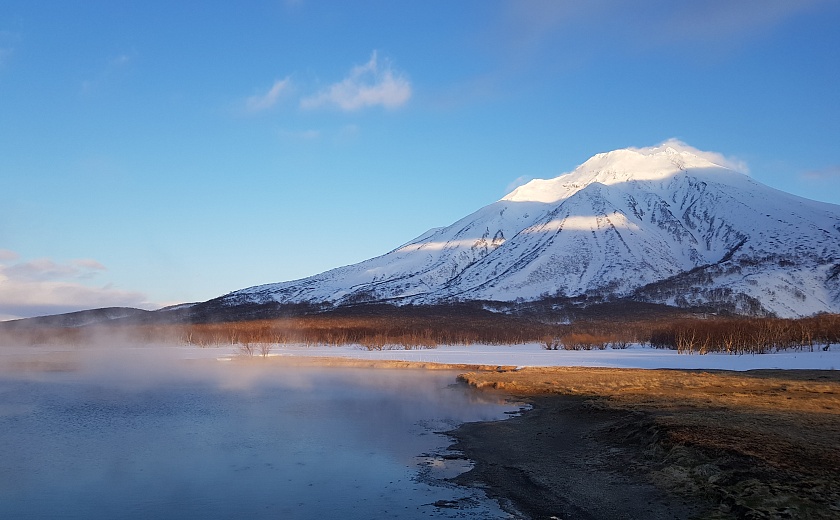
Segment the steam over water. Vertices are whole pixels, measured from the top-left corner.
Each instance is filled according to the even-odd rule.
[[[499,418],[514,405],[489,401],[454,383],[455,373],[405,370],[291,367],[265,360],[222,362],[211,359],[185,360],[175,349],[144,348],[92,349],[23,357],[6,350],[0,356],[0,515],[4,518],[454,518],[505,518],[505,514],[479,491],[456,487],[441,480],[465,469],[463,462],[445,460],[439,456],[450,439],[433,432],[448,430],[465,421]]]

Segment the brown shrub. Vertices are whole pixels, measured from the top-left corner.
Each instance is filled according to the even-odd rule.
[[[0,345],[55,344],[83,345],[102,337],[115,337],[150,343],[178,343],[205,347],[224,345],[252,345],[262,353],[262,345],[294,344],[315,345],[338,345],[357,344],[369,349],[396,348],[430,348],[442,344],[520,344],[537,341],[546,349],[582,350],[625,347],[633,342],[690,353],[724,352],[732,354],[761,353],[792,349],[812,351],[840,341],[840,315],[826,314],[800,319],[709,317],[688,319],[580,320],[570,324],[554,325],[527,318],[504,315],[461,316],[440,313],[442,315],[358,316],[318,315],[240,322],[185,324],[160,324],[47,328],[0,328]]]

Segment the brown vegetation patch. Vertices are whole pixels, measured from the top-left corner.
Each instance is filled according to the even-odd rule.
[[[358,344],[371,350],[391,348],[433,348],[438,345],[542,343],[546,349],[582,350],[626,347],[631,342],[693,354],[724,352],[732,354],[759,353],[793,349],[812,351],[840,341],[840,315],[827,314],[795,320],[770,318],[729,318],[701,315],[690,318],[683,316],[582,320],[567,324],[557,324],[530,317],[482,312],[462,314],[432,307],[412,314],[411,309],[396,309],[390,313],[366,315],[316,314],[246,321],[191,323],[136,323],[121,321],[84,326],[33,325],[41,321],[0,322],[0,345],[53,344],[81,345],[106,338],[122,338],[132,341],[155,343],[176,343],[199,346],[242,345],[255,354],[267,354],[259,346],[289,344],[322,345]]]
[[[640,370],[597,368],[529,368],[501,373],[463,373],[459,379],[476,388],[499,389],[519,396],[564,395],[584,397],[590,407],[624,414],[624,419],[597,434],[617,446],[636,443],[642,448],[630,464],[662,487],[699,499],[710,499],[719,506],[703,515],[709,518],[837,518],[840,514],[840,376],[838,371],[756,371],[743,373],[671,370]]]

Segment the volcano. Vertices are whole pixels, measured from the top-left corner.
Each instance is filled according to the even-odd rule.
[[[433,229],[379,257],[299,280],[263,285],[235,291],[216,300],[224,306],[273,303],[341,306],[368,303],[431,305],[456,302],[523,302],[572,299],[601,302],[621,299],[681,307],[703,307],[750,315],[803,316],[823,312],[840,312],[840,206],[804,199],[769,187],[740,172],[722,157],[672,140],[656,147],[623,149],[595,155],[573,171],[548,180],[536,179],[447,227]]]

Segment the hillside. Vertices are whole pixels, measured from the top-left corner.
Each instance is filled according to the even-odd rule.
[[[773,189],[731,169],[712,155],[673,142],[657,147],[619,150],[596,155],[571,172],[553,179],[532,181],[447,227],[434,229],[382,256],[299,280],[251,287],[225,295],[217,302],[230,307],[245,304],[330,304],[335,306],[372,302],[425,305],[465,301],[516,302],[573,298],[599,302],[623,299],[689,308],[703,307],[750,315],[804,316],[822,312],[840,312],[840,206],[808,200]]]

